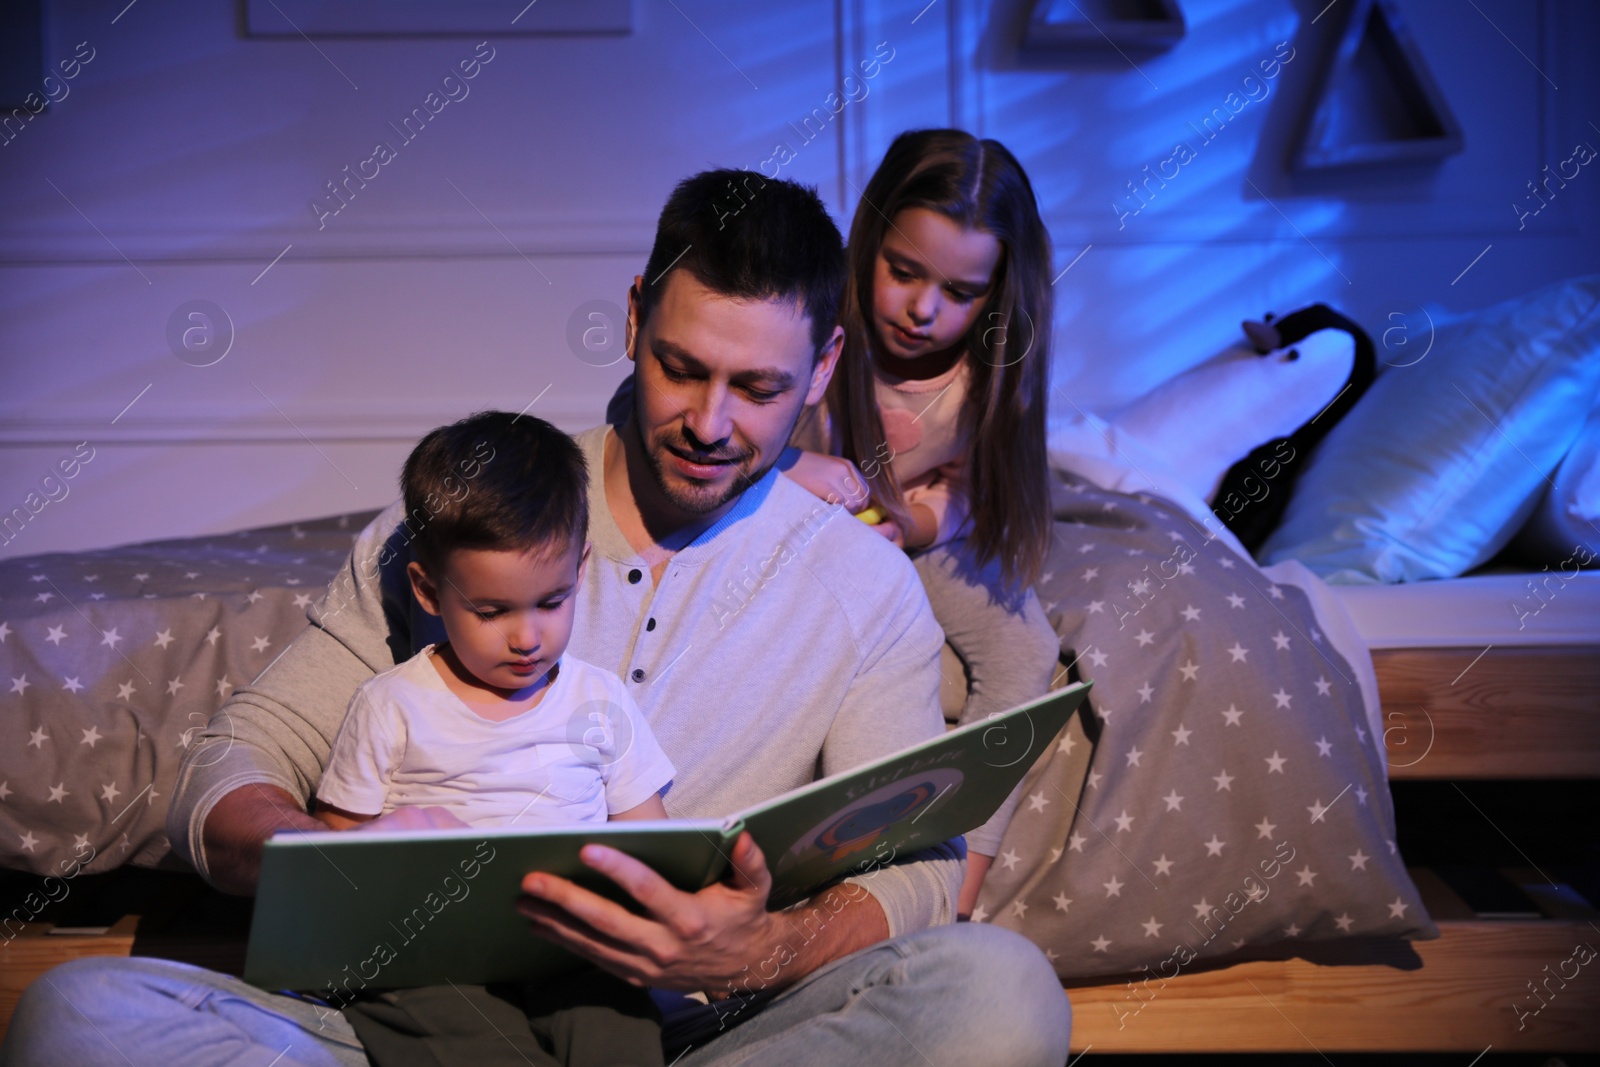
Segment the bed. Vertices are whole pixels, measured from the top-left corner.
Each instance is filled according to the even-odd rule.
[[[1594,986],[1581,980],[1600,921],[1594,878],[1583,894],[1517,847],[1563,808],[1542,783],[1600,779],[1600,575],[1577,567],[1593,562],[1597,525],[1575,508],[1580,483],[1594,489],[1600,278],[1564,282],[1441,328],[1436,361],[1385,375],[1317,447],[1291,488],[1283,520],[1248,554],[1218,523],[1205,491],[1211,472],[1171,468],[1200,412],[1220,409],[1226,388],[1199,405],[1182,388],[1157,390],[1166,423],[1155,432],[1079,413],[1051,422],[1057,548],[1038,591],[1062,637],[1063,664],[1096,682],[1100,706],[1033,771],[979,902],[987,919],[1022,931],[1044,946],[1075,1003],[1074,1049],[1129,1052],[1592,1051],[1600,1048]],[[1478,869],[1414,866],[1396,849],[1393,810],[1376,810],[1335,848],[1308,836],[1340,779],[1383,799],[1399,794],[1418,804],[1428,783],[1460,800],[1453,818],[1519,858],[1486,874],[1515,900],[1485,899]],[[1297,819],[1314,856],[1222,915],[1207,882],[1167,889],[1181,863],[1221,868],[1229,856],[1281,840]],[[1496,823],[1461,786],[1498,785],[1550,801],[1524,824]],[[1199,719],[1233,740],[1197,755],[1211,764],[1196,774],[1173,757]],[[1545,561],[1520,569],[1478,570],[1537,528]],[[1266,731],[1264,786],[1242,800],[1236,761],[1262,759],[1259,731]],[[1183,551],[1156,577],[1136,559],[1161,547],[1162,531]],[[1204,679],[1249,666],[1269,673],[1264,686],[1245,678],[1207,692]],[[1268,646],[1237,609],[1256,609],[1277,627]],[[1354,884],[1388,848],[1395,862],[1366,888]],[[1328,682],[1336,703],[1364,702],[1367,717],[1319,701]],[[1118,511],[1156,538],[1115,528]],[[1357,910],[1374,901],[1391,908],[1390,921]],[[1167,780],[1142,771],[1165,751]],[[1339,684],[1371,668],[1371,688]],[[1162,687],[1191,690],[1162,709]],[[1341,750],[1354,760],[1328,776]],[[1591,867],[1593,842],[1577,834]],[[1151,828],[1141,841],[1123,823]]]
[[[1238,406],[1239,381],[1260,365],[1226,356],[1182,375],[1104,420],[1075,409],[1052,420],[1049,448],[1058,480],[1101,492],[1103,509],[1158,498],[1172,507],[1142,524],[1213,531],[1216,475],[1278,445],[1248,435],[1286,401],[1306,402],[1302,432],[1344,396],[1347,408],[1286,481],[1263,469],[1253,481],[1280,513],[1245,553],[1235,542],[1221,566],[1263,560],[1256,574],[1285,590],[1297,584],[1329,637],[1342,618],[1363,648],[1328,666],[1372,668],[1377,771],[1362,758],[1343,773],[1352,784],[1382,772],[1411,805],[1459,797],[1439,834],[1517,858],[1487,872],[1410,865],[1388,870],[1381,900],[1409,915],[1414,889],[1428,921],[1362,927],[1357,890],[1336,932],[1311,897],[1351,889],[1327,878],[1340,849],[1293,869],[1298,882],[1276,883],[1264,907],[1240,907],[1222,938],[1203,921],[1189,956],[1159,951],[1098,960],[1195,923],[1151,890],[1115,932],[1101,896],[1129,894],[1111,871],[1185,857],[1143,848],[1115,820],[1129,818],[1171,838],[1194,804],[1218,827],[1186,857],[1215,864],[1253,837],[1246,810],[1193,775],[1165,796],[1130,788],[1160,730],[1118,735],[1135,684],[1162,686],[1164,629],[1183,624],[1155,600],[1138,611],[1145,680],[1116,671],[1117,630],[1092,605],[1112,605],[1141,574],[1096,548],[1068,567],[1058,552],[1040,598],[1055,601],[1064,662],[1087,675],[1111,673],[1113,687],[1096,686],[1113,711],[1104,743],[1045,760],[1024,784],[1038,810],[1020,805],[981,898],[991,920],[1022,930],[1047,948],[1076,1005],[1074,1048],[1107,1051],[1592,1051],[1600,1047],[1593,981],[1580,978],[1600,922],[1592,834],[1569,834],[1588,863],[1585,893],[1518,847],[1569,810],[1568,798],[1545,783],[1591,798],[1600,766],[1600,580],[1590,571],[1599,543],[1600,276],[1563,281],[1477,313],[1444,316],[1429,357],[1389,363],[1356,402],[1354,373],[1337,394],[1271,389]],[[1230,622],[1221,636],[1195,635],[1189,710],[1226,731],[1237,720],[1281,728],[1276,704],[1320,718],[1267,754],[1319,773],[1324,744],[1361,739],[1358,715],[1339,716],[1293,685],[1230,702],[1198,691],[1207,674],[1261,661],[1261,639],[1234,638]],[[1239,605],[1218,601],[1217,570],[1199,553],[1182,604],[1212,620]],[[1542,811],[1523,804],[1523,823],[1492,820],[1471,797],[1494,786],[1500,795],[1539,797]],[[1330,783],[1325,775],[1257,795],[1262,810],[1292,794],[1316,816]],[[1274,637],[1302,654],[1296,672],[1336,681],[1307,651],[1304,614]],[[1097,517],[1056,488],[1057,533],[1070,540]],[[1243,730],[1234,747],[1210,750],[1219,791],[1239,788],[1219,762],[1251,747]],[[1259,823],[1262,846],[1292,823],[1270,812]],[[1372,341],[1346,319],[1359,358],[1374,359]],[[1216,900],[1189,887],[1196,918],[1215,913]],[[1375,851],[1363,844],[1347,860],[1365,873]],[[1091,787],[1108,782],[1123,788],[1110,805]],[[1097,861],[1062,853],[1105,843]],[[1436,853],[1413,833],[1412,856]],[[1505,572],[1480,572],[1507,559],[1522,564]],[[1382,812],[1364,836],[1390,828]]]

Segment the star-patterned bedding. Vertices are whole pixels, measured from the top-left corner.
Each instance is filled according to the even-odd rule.
[[[1165,498],[1107,490],[1078,475],[1057,470],[1054,480],[1055,542],[1038,593],[1077,673],[1095,682],[1087,707],[1025,778],[1024,795],[986,879],[974,918],[1019,930],[1042,946],[1062,978],[1139,972],[1170,979],[1192,960],[1226,955],[1248,945],[1349,936],[1438,937],[1398,853],[1382,748],[1355,669],[1330,641],[1305,590],[1272,579]]]
[[[1024,796],[985,884],[976,918],[1016,928],[1042,945],[1063,977],[1132,972],[1143,966],[1167,978],[1191,959],[1228,954],[1244,944],[1353,935],[1438,936],[1393,848],[1393,816],[1373,722],[1350,664],[1329,642],[1304,591],[1272,580],[1161,497],[1103,489],[1074,474],[1055,475],[1056,539],[1039,595],[1077,672],[1096,681],[1089,705],[1027,777]],[[0,863],[38,874],[171,864],[163,823],[178,764],[186,746],[236,686],[258,674],[307,623],[304,610],[343,561],[354,536],[375,514],[368,512],[229,534],[0,562]]]
[[[0,561],[0,864],[40,875],[103,871],[125,863],[160,867],[170,851],[164,829],[167,802],[184,749],[236,686],[254,678],[307,623],[305,608],[348,554],[354,536],[375,512],[219,535]]]

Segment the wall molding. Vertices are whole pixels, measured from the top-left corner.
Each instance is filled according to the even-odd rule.
[[[321,243],[283,231],[274,236],[257,230],[232,248],[198,248],[164,234],[120,235],[113,250],[100,236],[41,239],[39,244],[0,240],[0,268],[99,265],[125,269],[124,254],[136,263],[154,267],[196,264],[242,264],[260,267],[361,260],[412,261],[460,259],[527,259],[537,265],[547,261],[619,256],[642,263],[650,252],[654,223],[636,233],[587,245],[507,231],[515,247],[501,239],[490,245],[463,238],[419,240],[391,229],[368,245],[358,242]],[[1085,242],[1109,248],[1296,244],[1305,241],[1264,201],[1255,217],[1218,233],[1214,218],[1163,214],[1159,207],[1119,231],[1109,213],[1046,212],[1044,221],[1055,242],[1075,247]],[[1338,226],[1310,231],[1314,240],[1333,246],[1460,240],[1561,240],[1581,237],[1581,227],[1570,199],[1553,204],[1537,233],[1521,233],[1505,211],[1484,212],[1476,219],[1451,218],[1449,226],[1358,224],[1346,230]],[[1280,204],[1296,222],[1327,202]]]
[[[62,218],[60,225],[0,230],[0,266],[57,263],[125,263],[124,256],[137,262],[269,262],[291,244],[287,259],[316,260],[391,258],[395,259],[518,256],[569,257],[648,254],[654,235],[655,215],[495,219],[499,232],[485,223],[424,223],[377,218],[346,223],[335,216],[319,231],[309,213],[303,225],[269,221],[260,225],[141,227],[103,226],[99,233],[76,216]]]
[[[0,418],[0,448],[51,446],[87,441],[97,445],[178,445],[347,443],[403,443],[411,446],[427,431],[463,417],[467,413],[459,408],[395,410],[393,406],[357,405],[314,413],[289,412],[291,421],[276,413],[242,405],[217,412],[215,405],[207,405],[207,414],[166,417],[126,415],[111,425],[100,411],[91,415],[68,412],[45,418]],[[604,402],[602,398],[593,404],[538,404],[529,412],[571,433],[592,427],[602,421]]]

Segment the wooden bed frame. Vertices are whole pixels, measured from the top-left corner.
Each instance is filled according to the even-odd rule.
[[[1482,921],[1430,871],[1413,869],[1414,878],[1443,936],[1431,942],[1350,940],[1304,946],[1292,955],[1269,949],[1180,975],[1164,984],[1113,979],[1068,986],[1074,1009],[1073,1052],[1463,1052],[1564,1052],[1600,1050],[1600,968],[1585,968],[1572,981],[1545,985],[1550,999],[1535,1017],[1518,1018],[1513,1003],[1529,1004],[1526,982],[1546,981],[1580,944],[1600,942],[1600,920]],[[1600,646],[1553,648],[1398,650],[1374,651],[1393,777],[1398,780],[1600,778]],[[168,945],[131,915],[100,936],[49,937],[49,924],[31,924],[23,935],[0,945],[0,1036],[27,982],[58,963],[82,956],[132,954],[169,955],[230,970],[242,963],[242,944]]]
[[[1290,956],[1259,950],[1251,959],[1181,974],[1164,985],[1120,980],[1068,985],[1074,1011],[1073,1052],[1463,1052],[1567,1052],[1600,1050],[1600,973],[1585,967],[1569,982],[1550,978],[1581,944],[1600,945],[1600,920],[1484,921],[1430,871],[1411,871],[1442,937],[1428,942],[1348,941],[1321,943]],[[1599,646],[1557,648],[1374,650],[1392,780],[1600,778],[1600,650]],[[1513,1004],[1533,1005],[1527,983],[1546,981],[1548,1003],[1534,1016],[1519,1017]]]

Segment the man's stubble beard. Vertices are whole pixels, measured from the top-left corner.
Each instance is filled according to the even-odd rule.
[[[649,471],[663,497],[674,507],[686,514],[701,515],[714,512],[760,481],[782,456],[782,449],[764,466],[753,472],[741,466],[734,468],[734,476],[726,488],[714,497],[704,492],[684,492],[670,480],[661,452],[665,451],[664,443],[659,452],[645,437],[643,411],[643,398],[636,372],[633,421],[635,435]],[[796,410],[784,438],[787,442],[805,409],[802,403]]]

